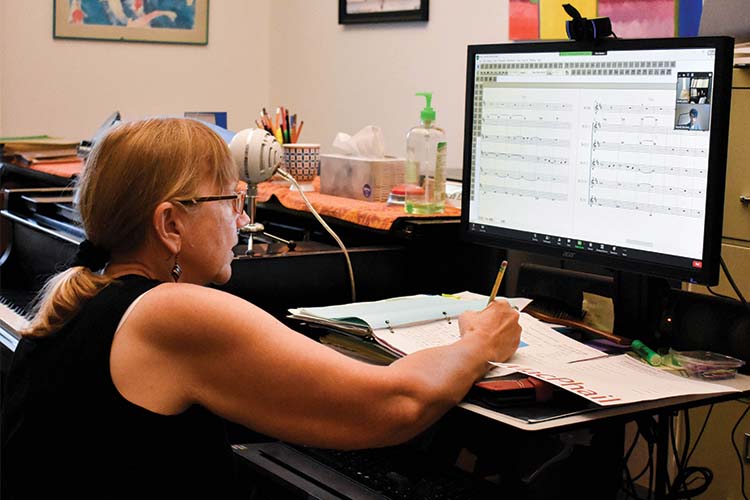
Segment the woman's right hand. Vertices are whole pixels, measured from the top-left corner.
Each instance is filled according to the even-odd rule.
[[[515,309],[505,300],[498,299],[492,302],[484,309],[480,311],[467,311],[459,316],[459,329],[462,337],[477,337],[486,343],[488,347],[487,356],[489,361],[503,362],[508,360],[516,350],[520,342],[521,328],[519,324],[519,312]]]

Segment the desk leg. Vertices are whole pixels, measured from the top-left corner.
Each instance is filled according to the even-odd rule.
[[[668,468],[668,461],[670,445],[670,425],[672,418],[672,413],[658,413],[656,445],[655,454],[656,452],[655,475],[655,500],[663,500],[667,497],[669,481]]]

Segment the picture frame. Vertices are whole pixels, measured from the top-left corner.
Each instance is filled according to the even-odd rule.
[[[53,0],[53,38],[59,39],[91,40],[183,44],[208,45],[208,24],[209,0],[193,0],[178,4],[164,0],[143,0],[139,9],[134,11],[131,2],[101,2],[97,0]]]
[[[339,24],[356,24],[371,23],[428,21],[429,15],[429,0],[339,0],[339,9],[338,20]]]

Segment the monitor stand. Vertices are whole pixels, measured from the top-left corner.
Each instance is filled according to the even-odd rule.
[[[528,297],[537,300],[557,302],[559,307],[571,313],[582,312],[582,299],[584,291],[590,293],[611,298],[613,303],[614,323],[613,333],[621,337],[640,340],[650,347],[655,348],[669,345],[670,339],[669,328],[662,324],[665,320],[664,311],[668,309],[670,298],[674,293],[668,280],[630,272],[609,270],[602,268],[596,271],[589,268],[575,270],[570,268],[564,269],[555,267],[553,262],[546,262],[536,256],[529,259],[527,255],[517,254],[515,260],[525,260],[518,270],[516,286],[511,288],[516,296]]]
[[[613,279],[614,333],[619,336],[640,340],[652,348],[663,347],[669,345],[669,339],[662,334],[659,327],[663,312],[669,299],[671,287],[666,279],[648,276],[622,271],[613,271]]]

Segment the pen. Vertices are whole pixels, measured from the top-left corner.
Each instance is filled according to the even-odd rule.
[[[631,344],[631,348],[652,366],[658,366],[662,364],[662,360],[661,356],[649,348],[639,340],[633,340]]]
[[[495,281],[488,301],[488,305],[494,301],[495,299],[501,283],[506,269],[508,264],[507,260],[503,260],[501,264]]]

